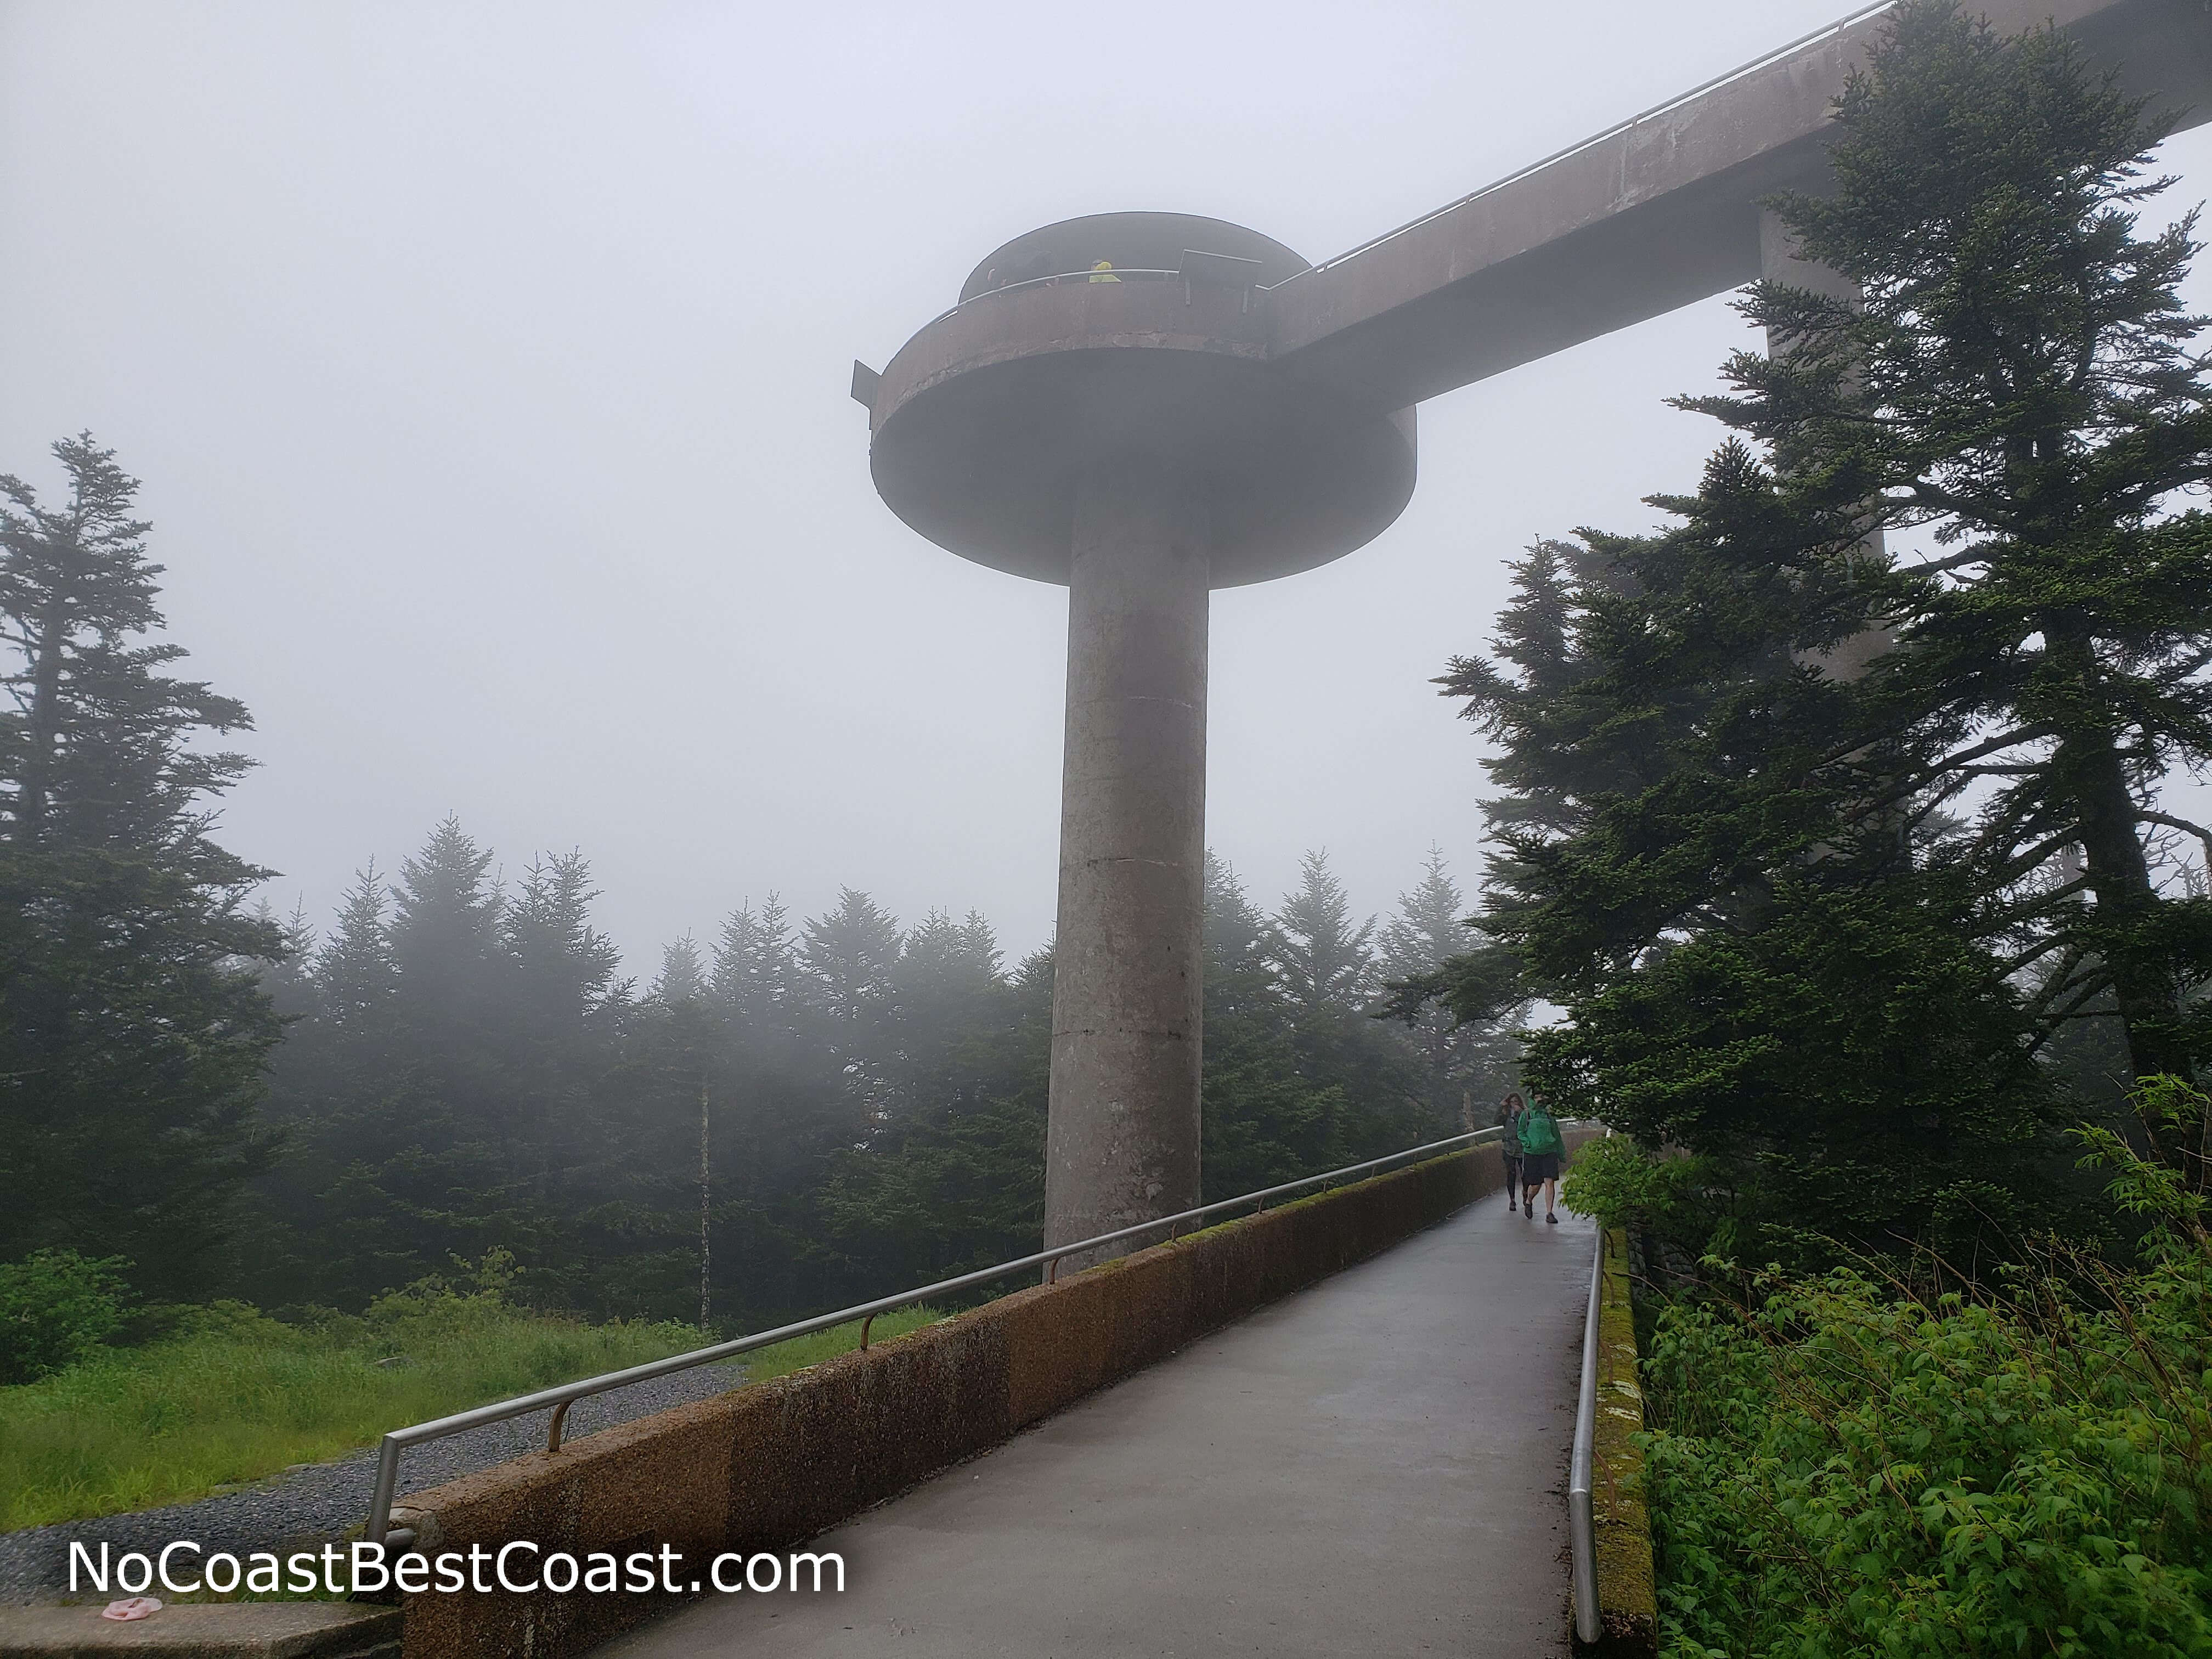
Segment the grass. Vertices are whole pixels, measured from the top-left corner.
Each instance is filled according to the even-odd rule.
[[[708,1340],[689,1325],[637,1322],[596,1325],[532,1313],[507,1304],[495,1287],[465,1293],[436,1280],[381,1298],[364,1317],[334,1316],[312,1328],[283,1324],[235,1303],[199,1311],[179,1334],[138,1348],[104,1350],[70,1369],[28,1384],[0,1388],[0,1531],[185,1502],[277,1474],[294,1464],[329,1461],[370,1444],[388,1428],[679,1352]],[[744,1355],[749,1382],[763,1380],[813,1364],[858,1345],[857,1322]],[[933,1310],[915,1308],[877,1319],[871,1340],[884,1340],[937,1318]]]
[[[809,1335],[793,1339],[743,1356],[749,1382],[759,1382],[799,1370],[851,1350],[858,1346],[860,1322],[854,1322]],[[871,1328],[871,1344],[879,1344],[945,1317],[938,1310],[919,1305],[877,1316]]]

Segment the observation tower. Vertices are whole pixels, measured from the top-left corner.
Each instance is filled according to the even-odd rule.
[[[1087,1237],[1198,1205],[1208,592],[1306,570],[1359,548],[1398,517],[1414,483],[1414,417],[1287,374],[1269,359],[1267,291],[1307,264],[1271,238],[1218,219],[1131,212],[1069,220],[1021,236],[988,254],[963,287],[958,306],[924,327],[876,378],[860,369],[854,391],[872,409],[871,471],[884,500],[911,528],[962,557],[1069,588],[1067,684],[1047,1179],[1047,1244]]]

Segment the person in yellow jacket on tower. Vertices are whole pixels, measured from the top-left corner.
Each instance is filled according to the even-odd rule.
[[[1088,281],[1092,283],[1121,282],[1121,278],[1114,273],[1110,260],[1101,259],[1093,265]]]

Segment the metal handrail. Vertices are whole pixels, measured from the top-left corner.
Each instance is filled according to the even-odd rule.
[[[385,1542],[391,1532],[391,1510],[397,1494],[399,1455],[404,1448],[552,1407],[548,1451],[558,1451],[568,1407],[579,1399],[745,1353],[858,1319],[866,1322],[892,1310],[957,1291],[1016,1273],[1042,1267],[1055,1279],[1060,1259],[1165,1228],[1172,1239],[1182,1224],[1278,1196],[1375,1170],[1404,1159],[1472,1146],[1498,1138],[1503,1129],[1492,1127],[1425,1144],[1370,1161],[1312,1176],[1052,1248],[938,1282],[709,1346],[388,1431],[381,1438],[366,1534],[368,1541]]]
[[[1593,1495],[1595,1425],[1601,1296],[1606,1235],[1601,1226],[1597,1232],[1587,1309],[1568,1498],[1571,1542],[1574,1613],[1577,1638],[1585,1644],[1595,1643],[1600,1635],[1600,1613],[1595,1573]]]
[[[1581,140],[1401,225],[1287,277],[1264,290],[1271,292],[1334,267],[1498,191],[1628,132],[1646,121],[1671,112],[1724,86],[1767,67],[1816,42],[1841,33],[1868,18],[1893,7],[1898,0],[1877,0],[1847,15],[1761,55],[1585,139]]]
[[[1101,283],[1120,279],[1158,280],[1180,277],[1186,274],[1179,270],[1115,267],[1105,272],[1091,268],[1033,277],[984,289],[961,300],[922,325],[926,329],[985,299],[1028,288],[1081,283],[1095,277]]]

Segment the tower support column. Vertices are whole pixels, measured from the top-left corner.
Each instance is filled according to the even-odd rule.
[[[1073,521],[1064,775],[1047,1161],[1045,1241],[1049,1247],[1192,1207],[1199,1202],[1205,766],[1210,530],[1203,498],[1154,463],[1099,463],[1079,489]]]

